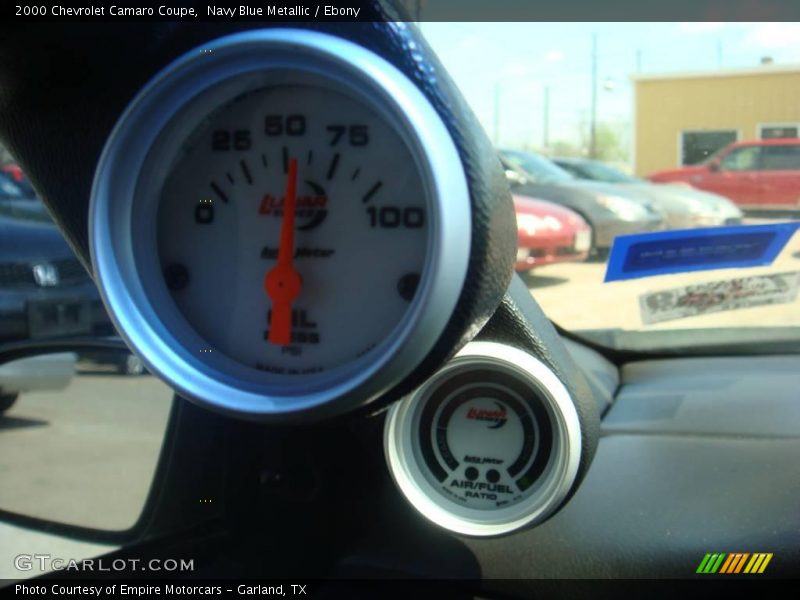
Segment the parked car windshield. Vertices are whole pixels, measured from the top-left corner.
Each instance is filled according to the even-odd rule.
[[[574,177],[570,173],[554,164],[555,163],[526,152],[519,152],[511,150],[503,150],[502,155],[513,165],[533,177],[540,182],[562,182],[572,180]]]
[[[574,169],[582,173],[584,177],[589,179],[611,183],[637,183],[642,181],[638,178],[630,176],[611,166],[600,162],[588,161],[582,161],[573,165]]]

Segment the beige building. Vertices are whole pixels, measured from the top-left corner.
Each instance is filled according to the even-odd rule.
[[[695,164],[731,142],[779,137],[800,137],[800,65],[787,66],[767,64],[751,69],[657,75],[637,75],[633,77],[635,91],[634,142],[634,170],[637,175],[644,176],[659,170]]]

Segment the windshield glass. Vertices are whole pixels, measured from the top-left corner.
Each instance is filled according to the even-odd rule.
[[[530,176],[536,181],[545,182],[560,182],[572,180],[573,176],[570,173],[559,167],[551,161],[528,152],[521,152],[510,150],[502,150],[501,153],[504,158],[514,166]]]
[[[562,218],[557,234],[526,214],[518,217],[519,235],[516,268],[547,315],[563,328],[605,344],[626,348],[733,347],[744,340],[800,340],[800,238],[791,224],[800,219],[800,105],[792,91],[800,86],[800,67],[797,60],[798,23],[424,23],[421,29],[506,161],[531,176],[528,182],[509,180],[515,196],[531,196],[576,214],[586,225],[586,231]],[[753,142],[757,147],[708,171],[689,168],[730,155],[732,143]],[[781,159],[769,161],[759,145],[778,141],[797,145],[781,151]],[[665,268],[647,271],[643,264],[659,260]],[[620,244],[630,238],[639,243],[626,253]],[[774,241],[773,255],[755,239]],[[734,236],[721,243],[717,230]],[[634,204],[648,205],[653,211],[635,210]],[[551,162],[561,159],[571,173]],[[583,180],[578,190],[574,175]],[[722,229],[743,226],[746,230]]]
[[[626,174],[617,169],[603,163],[591,161],[583,161],[579,163],[573,163],[574,169],[582,173],[584,178],[611,183],[636,183],[642,181]]]

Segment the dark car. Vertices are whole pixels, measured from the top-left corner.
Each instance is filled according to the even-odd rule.
[[[51,217],[45,206],[37,196],[27,179],[17,179],[12,172],[7,171],[8,164],[0,169],[0,209],[3,216],[47,223],[52,223]]]
[[[0,201],[9,201],[26,200],[34,198],[35,194],[32,193],[32,189],[22,185],[3,167],[0,171]]]
[[[0,173],[4,177],[8,178],[18,187],[22,194],[29,198],[37,197],[32,185],[18,165],[13,163],[9,163],[0,167]]]
[[[19,167],[13,164],[0,167],[0,341],[85,334],[116,336],[116,331],[110,321],[94,284],[55,226],[48,211]],[[82,354],[81,359],[90,363],[110,365],[122,374],[139,375],[145,372],[144,363],[134,354],[98,352]]]
[[[112,335],[114,331],[94,283],[53,223],[39,221],[35,218],[21,218],[18,211],[10,210],[0,201],[0,341],[4,342],[46,337],[77,335]]]
[[[593,231],[592,252],[602,254],[609,249],[617,235],[664,229],[665,222],[664,213],[653,204],[639,199],[608,184],[578,180],[549,161],[530,153],[503,149],[499,155],[514,193],[537,198],[567,207],[576,212],[588,222]]]

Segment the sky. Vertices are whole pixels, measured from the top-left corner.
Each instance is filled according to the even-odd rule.
[[[638,72],[645,74],[758,67],[762,57],[770,56],[776,64],[800,64],[800,23],[530,23],[424,22],[419,27],[454,79],[491,138],[500,146],[540,148],[543,141],[545,87],[549,87],[549,139],[579,143],[582,122],[585,130],[590,117],[591,95],[592,35],[597,35],[597,121],[609,123],[629,143],[633,110],[633,87],[630,76]]]

